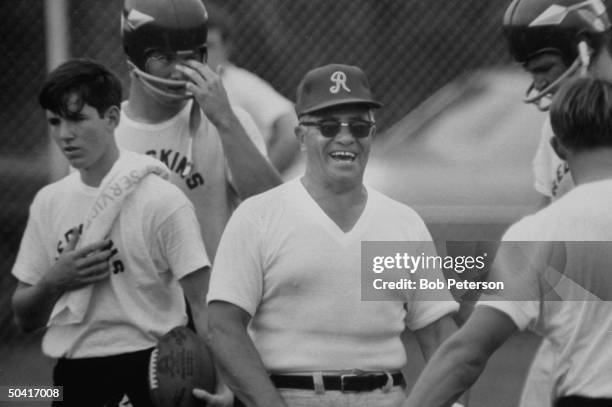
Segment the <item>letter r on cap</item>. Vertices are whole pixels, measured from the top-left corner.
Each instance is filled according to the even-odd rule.
[[[332,82],[334,82],[334,86],[330,87],[330,92],[334,94],[335,94],[339,92],[342,87],[345,91],[350,92],[350,89],[347,87],[346,82],[347,78],[345,73],[341,71],[337,71],[332,74],[330,78]]]

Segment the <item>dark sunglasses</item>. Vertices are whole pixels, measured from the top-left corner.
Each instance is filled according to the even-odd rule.
[[[372,132],[373,128],[375,128],[375,123],[370,121],[362,120],[352,120],[348,122],[343,122],[333,119],[326,119],[319,121],[303,121],[299,123],[301,125],[318,127],[321,134],[327,138],[333,138],[339,133],[342,127],[347,127],[351,133],[355,138],[364,138],[369,136]]]

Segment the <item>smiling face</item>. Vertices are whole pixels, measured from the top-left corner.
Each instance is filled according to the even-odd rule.
[[[76,94],[70,95],[66,104],[68,115],[62,116],[49,110],[46,111],[51,136],[71,165],[80,172],[86,184],[95,184],[97,179],[101,180],[111,167],[119,154],[114,139],[114,131],[119,119],[119,109],[115,106],[111,107],[101,116],[96,109],[86,103],[82,103]]]
[[[361,186],[371,146],[372,138],[375,129],[373,125],[366,137],[355,137],[350,128],[351,124],[361,126],[373,124],[373,115],[368,107],[361,105],[345,105],[319,111],[300,117],[300,124],[295,130],[302,148],[306,156],[306,169],[305,176],[309,181],[325,186],[340,188]],[[322,123],[336,124],[341,123],[338,133],[331,137],[325,137],[324,133],[329,136],[325,128],[320,128]]]

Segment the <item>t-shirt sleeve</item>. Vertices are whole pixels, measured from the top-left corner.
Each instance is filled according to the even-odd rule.
[[[157,231],[157,238],[159,243],[160,251],[164,256],[170,269],[177,280],[203,267],[210,267],[210,262],[202,239],[199,225],[193,207],[190,202],[185,202],[182,206],[170,213],[161,224]]]
[[[16,259],[11,273],[20,281],[32,285],[38,283],[43,274],[48,271],[53,264],[53,261],[47,252],[44,240],[44,236],[43,228],[41,224],[41,206],[40,197],[38,194],[29,209],[29,216]]]
[[[504,284],[503,289],[483,292],[476,306],[488,306],[496,309],[506,314],[512,319],[519,329],[523,330],[536,322],[539,316],[542,295],[541,290],[541,270],[546,264],[546,260],[549,256],[552,245],[548,242],[540,242],[532,241],[537,225],[528,217],[515,224],[504,234],[487,278],[491,282],[500,282]]]
[[[145,222],[145,236],[154,236],[150,243],[150,248],[153,258],[160,262],[159,269],[169,269],[175,277],[179,279],[192,272],[204,267],[210,267],[210,262],[202,239],[200,227],[192,203],[187,197],[176,185],[155,176],[149,176],[142,181],[146,184],[134,192],[138,195],[133,199],[142,204],[138,209],[142,211]]]
[[[208,303],[215,301],[224,301],[235,305],[243,309],[251,315],[254,315],[262,297],[263,289],[263,264],[261,252],[261,230],[254,220],[248,216],[247,201],[236,210],[230,219],[223,233],[216,256],[211,278],[209,292],[207,298]]]
[[[459,304],[454,299],[449,290],[436,290],[419,289],[417,290],[410,290],[411,295],[406,304],[406,313],[405,324],[412,331],[420,329],[434,322],[447,314],[456,312],[459,308]],[[418,241],[419,247],[416,251],[417,255],[422,253],[423,256],[436,256],[437,252],[431,235],[422,219],[415,214],[417,218],[413,230],[417,237],[412,240]],[[444,281],[445,278],[441,270],[437,267],[423,269],[412,275],[418,280],[425,279],[429,281]]]
[[[509,316],[518,328],[521,331],[525,330],[535,322],[537,318],[533,316],[538,312],[534,302],[521,302],[523,303],[508,301],[489,295],[483,294],[483,295],[476,305],[478,307],[487,306],[497,310]]]

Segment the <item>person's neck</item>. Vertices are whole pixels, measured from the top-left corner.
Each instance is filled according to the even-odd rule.
[[[131,119],[138,122],[153,124],[164,122],[176,116],[185,106],[187,101],[185,101],[169,104],[162,103],[144,89],[143,85],[138,82],[141,80],[132,75],[130,89],[130,95],[124,109],[126,115]]]
[[[326,182],[310,178],[307,173],[300,180],[308,193],[323,211],[345,234],[353,229],[365,209],[368,197],[366,189],[361,181],[350,183],[335,183],[330,181]]]
[[[568,163],[574,182],[578,185],[599,181],[607,179],[612,179],[612,147],[604,147],[580,152],[568,157]]]
[[[83,183],[88,186],[96,188],[99,187],[104,177],[108,174],[115,163],[118,159],[120,154],[118,147],[114,145],[107,154],[102,157],[92,166],[86,169],[79,170],[80,176]]]
[[[342,206],[343,204],[354,205],[364,201],[367,197],[363,183],[361,181],[357,181],[350,183],[341,183],[330,181],[315,180],[306,173],[301,179],[302,184],[315,200],[328,201],[334,201],[338,205]]]

